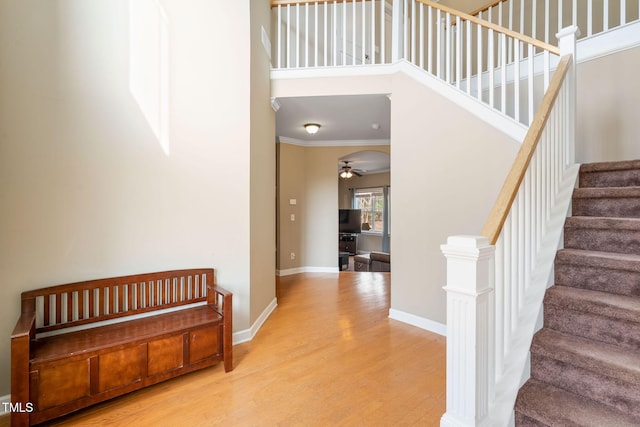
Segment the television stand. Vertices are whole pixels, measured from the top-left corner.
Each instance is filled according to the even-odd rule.
[[[351,255],[356,255],[357,251],[357,239],[358,235],[349,233],[339,233],[339,252],[347,252]]]

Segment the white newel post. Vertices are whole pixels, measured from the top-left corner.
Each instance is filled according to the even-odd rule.
[[[492,285],[495,247],[489,244],[488,238],[477,236],[450,236],[441,249],[447,260],[447,283],[444,289],[447,293],[447,318],[446,413],[442,416],[440,426],[449,427],[489,426],[488,410],[490,394],[492,390],[493,364],[493,301],[494,295]]]
[[[576,124],[576,110],[577,106],[576,93],[577,95],[576,86],[576,41],[580,34],[579,27],[572,25],[561,30],[556,36],[559,42],[558,46],[560,50],[560,56],[562,57],[568,54],[572,54],[573,60],[567,75],[565,82],[568,88],[567,125],[566,123],[567,132],[568,161],[569,165],[575,164],[575,146]]]

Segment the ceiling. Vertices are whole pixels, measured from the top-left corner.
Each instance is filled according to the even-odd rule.
[[[369,145],[388,145],[390,140],[390,101],[386,94],[364,95],[277,98],[279,108],[276,114],[276,133],[279,141],[306,146],[353,146],[355,152],[338,160],[348,160],[354,169],[359,169],[366,173],[375,173],[389,170],[389,155],[381,152],[359,150],[356,146]],[[307,123],[318,123],[322,128],[314,135],[308,134],[303,127]],[[345,163],[340,163],[337,167],[341,167]]]

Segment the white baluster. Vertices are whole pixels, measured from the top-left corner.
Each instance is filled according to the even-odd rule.
[[[507,73],[507,61],[506,48],[507,39],[504,33],[500,34],[501,55],[501,112],[505,115],[507,111],[506,104]],[[514,76],[514,83],[517,82]]]
[[[534,113],[534,48],[532,44],[528,44],[528,101],[528,111],[529,115],[527,124],[531,124],[533,119]]]
[[[352,65],[356,65],[357,54],[356,49],[356,20],[357,16],[356,9],[356,1],[353,1],[352,4]]]
[[[455,68],[455,73],[456,86],[459,90],[460,88],[462,77],[462,44],[461,40],[463,35],[462,32],[461,20],[459,16],[456,16],[455,37],[456,35]]]
[[[577,26],[577,0],[573,0],[572,3],[572,24],[573,26]]]
[[[403,28],[404,2],[403,0],[393,0],[393,24],[391,41],[392,39],[392,62],[395,62],[404,57],[403,51],[404,47],[402,43],[404,30]]]
[[[307,67],[309,66],[309,4],[307,3],[304,7],[304,66]]]
[[[314,66],[318,68],[319,47],[318,26],[319,4],[317,0],[315,3],[314,26],[314,30],[315,34],[314,38],[315,42],[314,61]]]
[[[403,51],[404,49],[403,55],[403,59],[408,60],[409,58],[409,48],[410,50],[409,41],[409,31],[410,31],[408,19],[408,5],[407,0],[404,0],[404,6],[403,10],[405,11],[404,15],[403,24]],[[411,0],[414,1],[416,0]]]
[[[347,65],[346,54],[347,49],[346,46],[346,36],[347,30],[346,26],[347,14],[347,5],[346,0],[343,0],[342,5],[342,24],[343,22],[342,29],[342,56],[342,64],[340,65]]]
[[[558,18],[557,23],[558,23],[557,27],[557,31],[560,31],[563,27],[563,0],[559,0],[558,3]]]
[[[287,68],[291,68],[291,31],[290,27],[291,19],[291,6],[289,3],[287,6],[287,30],[286,41],[287,39],[286,46],[286,59],[287,65],[286,63]]]
[[[607,31],[609,27],[609,2],[608,0],[604,0],[603,9],[603,31]]]
[[[588,0],[587,15],[587,36],[591,36],[593,33],[593,0]]]
[[[282,68],[282,60],[281,62],[282,57],[281,53],[282,43],[282,8],[280,4],[277,7],[277,19],[278,31],[277,56],[277,60],[278,68]]]
[[[514,48],[514,59],[515,57],[514,66],[514,117],[516,121],[521,122],[520,113],[520,63],[521,63],[519,50],[520,46],[520,42],[515,39],[513,44]]]
[[[381,30],[380,43],[381,47],[380,62],[381,64],[386,63],[386,39],[385,24],[386,20],[385,9],[385,0],[380,0],[380,14]]]
[[[324,58],[323,64],[325,67],[329,65],[328,62],[328,49],[329,51],[328,42],[328,36],[327,38],[328,30],[328,20],[329,8],[327,2],[328,1],[324,1],[323,15],[324,27],[323,36],[324,34],[324,44],[323,46]]]
[[[626,0],[620,0],[620,25],[622,25],[626,24]]]
[[[452,48],[451,35],[452,29],[450,24],[451,22],[451,16],[449,12],[447,12],[444,26],[445,36],[445,52],[446,56],[445,61],[445,78],[447,83],[451,83],[452,77],[451,63],[452,59],[452,54],[451,50]]]
[[[361,46],[362,63],[366,65],[366,44],[367,46],[366,39],[366,0],[361,1],[362,24],[361,36],[362,38],[361,42]]]
[[[419,35],[420,45],[419,66],[422,69],[424,69],[424,39],[425,41],[424,32],[424,3],[421,2],[419,6],[419,13],[420,17],[419,24]]]
[[[376,55],[376,51],[375,46],[376,39],[375,12],[376,9],[375,4],[375,0],[371,0],[371,21],[370,25],[371,41],[371,45],[370,49],[371,55],[371,63],[374,64],[376,63],[375,59]],[[380,17],[384,20],[384,14]],[[381,65],[384,62],[380,61],[380,62]]]
[[[471,21],[465,21],[466,25],[466,40],[467,38],[466,45],[466,90],[467,94],[471,95],[472,67],[472,58],[471,54],[472,50],[472,38]]]
[[[442,49],[442,35],[441,37],[442,30],[442,26],[441,13],[440,9],[437,9],[436,14],[436,64],[437,74],[436,74],[438,78],[442,78],[442,59],[441,55]]]
[[[334,66],[338,65],[337,56],[337,29],[338,25],[337,23],[338,7],[337,2],[333,2],[333,39],[332,43],[333,47],[332,51],[333,55],[333,64]]]
[[[493,29],[489,29],[488,32],[487,42],[488,46],[488,52],[487,69],[489,76],[489,104],[493,109],[494,105],[494,95],[495,90],[494,77],[495,68],[494,49],[494,44]]]
[[[477,56],[476,60],[477,64],[477,97],[481,102],[483,97],[482,92],[482,53],[483,55],[482,48],[482,26],[477,24]]]
[[[543,60],[544,66],[543,64],[544,69],[543,71],[544,75],[543,80],[543,93],[545,93],[549,84],[550,76],[550,55],[549,51],[545,50],[543,52]]]
[[[411,3],[411,45],[410,43],[411,49],[411,62],[416,65],[416,57],[417,53],[416,42],[416,15],[415,10],[416,0],[412,0]]]
[[[532,30],[532,38],[536,39],[537,29],[537,0],[532,0],[531,20]]]
[[[545,32],[544,39],[545,43],[549,43],[550,23],[550,13],[549,0],[545,0],[544,6],[545,24]]]
[[[295,5],[296,11],[296,49],[295,53],[296,61],[296,67],[297,69],[300,65],[300,60],[299,56],[300,52],[300,24],[299,26],[300,5]]]
[[[432,35],[433,25],[433,8],[430,6],[428,6],[428,24],[427,28],[428,36],[428,50],[427,52],[428,56],[427,60],[428,64],[427,68],[428,72],[433,74],[433,39]]]

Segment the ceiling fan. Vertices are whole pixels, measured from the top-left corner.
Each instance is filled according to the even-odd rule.
[[[363,171],[356,169],[351,168],[349,165],[349,161],[343,161],[344,163],[339,173],[339,177],[346,179],[350,178],[354,175],[361,177]]]

